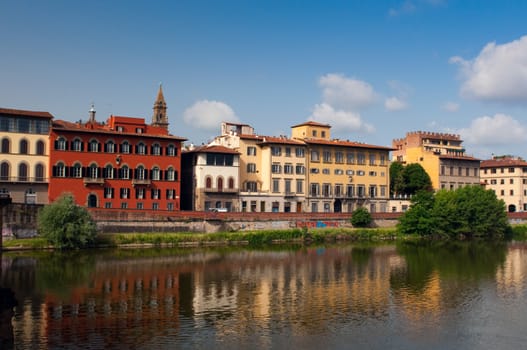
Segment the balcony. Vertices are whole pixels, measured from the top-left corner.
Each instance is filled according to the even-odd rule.
[[[104,178],[98,178],[86,177],[82,179],[85,186],[92,185],[100,185],[100,186],[104,185]]]
[[[151,180],[149,179],[133,179],[132,181],[132,185],[135,186],[150,186],[151,184]]]
[[[233,189],[225,188],[220,189],[214,188],[205,188],[204,191],[206,193],[225,194],[236,194],[238,193],[238,189],[232,188]]]

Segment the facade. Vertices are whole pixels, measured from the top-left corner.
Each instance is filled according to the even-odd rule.
[[[521,158],[509,156],[502,156],[487,160],[481,162],[480,176],[482,182],[487,189],[493,190],[498,198],[504,201],[508,212],[527,211],[527,162]]]
[[[392,148],[331,139],[329,125],[312,122],[292,126],[292,137],[281,136],[277,137],[256,135],[253,128],[245,124],[222,123],[222,135],[216,138],[215,143],[237,150],[240,154],[240,211],[263,212],[351,212],[359,206],[365,206],[371,211],[388,211],[387,203],[389,195],[389,153]]]
[[[49,164],[49,132],[53,116],[47,112],[30,111],[0,108],[0,140],[1,144],[0,181],[0,192],[4,195],[9,195],[14,203],[43,204],[48,203],[48,174]]]
[[[470,156],[466,155],[459,135],[445,133],[441,133],[417,131],[418,132],[408,132],[405,138],[393,140],[392,145],[394,149],[393,154],[393,160],[406,164],[419,163],[430,176],[434,190],[445,189],[452,190],[467,185],[480,184],[479,172],[480,166],[480,160]]]
[[[389,154],[392,148],[348,141],[331,139],[330,125],[310,121],[292,127],[292,139],[303,141],[307,145],[306,154],[306,178],[308,191],[306,195],[306,204],[308,212],[353,212],[358,206],[364,206],[371,212],[389,212],[388,202],[389,198]]]
[[[186,139],[170,135],[163,121],[167,120],[163,95],[160,87],[154,110],[152,125],[146,124],[144,119],[111,115],[105,123],[100,123],[95,120],[95,109],[91,108],[88,123],[79,122],[75,123],[59,120],[53,122],[50,135],[49,201],[53,201],[66,192],[70,192],[78,205],[95,208],[107,208],[161,210],[175,211],[180,209],[181,143]]]
[[[206,145],[198,147],[192,147],[182,152],[182,189],[181,196],[182,200],[181,209],[186,210],[202,211],[206,210],[233,211],[239,211],[238,201],[239,167],[239,156],[238,152],[226,147],[215,145]]]

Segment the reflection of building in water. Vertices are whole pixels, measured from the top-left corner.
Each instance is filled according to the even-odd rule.
[[[496,277],[498,293],[502,294],[507,293],[512,293],[518,296],[525,292],[525,287],[527,284],[527,265],[525,265],[527,250],[527,244],[523,243],[514,243],[509,246],[508,254],[505,261],[502,266],[499,267],[496,273]]]

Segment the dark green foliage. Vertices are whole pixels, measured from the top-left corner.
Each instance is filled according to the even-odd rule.
[[[465,186],[454,191],[440,190],[434,196],[421,192],[412,199],[412,206],[399,220],[398,229],[403,233],[409,234],[414,233],[422,235],[435,235],[455,237],[503,237],[509,233],[510,229],[503,201],[497,199],[493,191],[484,189],[480,186]]]
[[[421,165],[416,163],[409,164],[405,166],[399,162],[393,162],[390,167],[390,192],[392,196],[401,195],[413,195],[420,191],[432,191],[432,183],[429,176]]]
[[[89,214],[86,209],[76,205],[71,195],[64,195],[53,203],[44,207],[40,212],[38,216],[38,227],[39,233],[51,243],[56,248],[65,249],[85,248],[94,242],[96,235],[96,225]]]
[[[359,207],[352,213],[351,222],[354,227],[361,227],[361,228],[370,226],[370,225],[372,221],[372,217],[369,211],[364,207]]]

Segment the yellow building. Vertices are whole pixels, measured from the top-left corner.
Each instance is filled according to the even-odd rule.
[[[21,110],[0,108],[0,137],[2,158],[0,164],[0,192],[11,197],[13,203],[44,204],[48,202],[49,140],[49,130],[53,116],[47,112],[27,111]]]
[[[406,164],[411,164],[415,163],[419,164],[423,167],[430,177],[434,190],[445,189],[453,190],[466,185],[479,184],[480,182],[479,172],[480,166],[480,160],[466,154],[460,136],[454,134],[418,131],[416,132],[408,132],[405,138],[392,140],[393,152],[393,160]]]
[[[392,148],[336,139],[331,139],[330,125],[310,121],[292,127],[292,138],[303,141],[307,146],[307,175],[308,191],[306,204],[309,212],[352,212],[359,206],[364,206],[371,212],[388,212],[389,188],[389,153]]]

